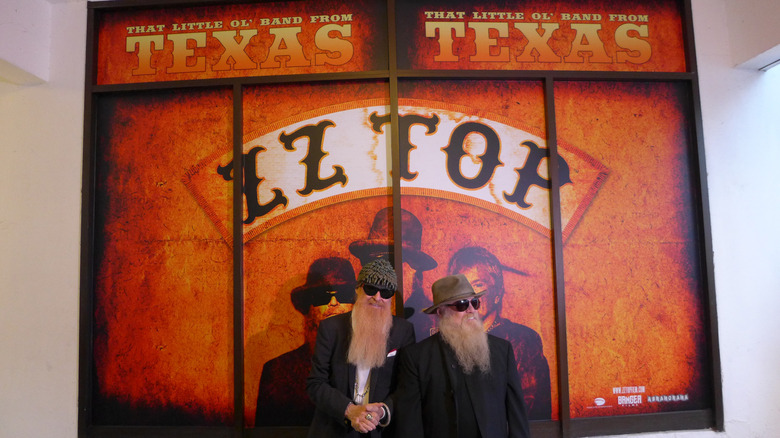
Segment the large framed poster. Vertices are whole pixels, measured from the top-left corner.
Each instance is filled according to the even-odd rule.
[[[722,427],[723,418],[704,162],[689,4],[685,0],[477,2],[384,0],[243,2],[131,0],[89,3],[85,154],[79,433],[83,437],[193,436],[198,437],[307,437],[314,409],[306,388],[318,326],[324,319],[352,310],[358,271],[376,257],[392,261],[400,283],[391,311],[412,323],[418,342],[439,331],[435,319],[421,311],[432,304],[431,285],[446,274],[463,274],[483,297],[479,311],[485,331],[511,343],[533,437],[566,437]]]

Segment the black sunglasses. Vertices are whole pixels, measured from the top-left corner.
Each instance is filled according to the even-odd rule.
[[[480,306],[480,298],[474,298],[470,300],[464,299],[460,300],[453,303],[447,304],[447,306],[452,307],[459,312],[463,312],[467,310],[470,304],[476,310],[478,310]]]
[[[374,296],[378,293],[380,294],[381,298],[386,299],[392,298],[395,292],[392,290],[382,289],[366,284],[363,285],[363,290],[367,296]]]
[[[321,289],[311,294],[310,299],[310,306],[321,306],[329,304],[334,296],[339,303],[354,303],[355,299],[355,290],[348,286],[346,287],[341,287],[329,290],[325,289]]]

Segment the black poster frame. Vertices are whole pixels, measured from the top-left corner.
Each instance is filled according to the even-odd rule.
[[[306,435],[306,428],[268,428],[246,429],[244,425],[243,241],[241,226],[233,226],[233,278],[234,408],[233,425],[223,427],[178,427],[98,426],[92,422],[93,334],[95,163],[98,101],[105,96],[143,91],[185,88],[231,88],[233,95],[233,157],[242,157],[243,103],[242,99],[244,87],[253,85],[379,79],[387,80],[390,88],[393,187],[400,187],[398,149],[398,79],[537,80],[543,82],[548,146],[552,158],[557,156],[554,84],[559,81],[642,81],[681,82],[688,85],[692,125],[690,135],[694,146],[691,172],[697,204],[692,206],[696,219],[703,283],[711,374],[712,409],[666,413],[571,419],[568,407],[569,394],[563,252],[561,228],[560,175],[553,159],[548,160],[551,179],[550,207],[552,218],[555,309],[558,363],[559,420],[532,423],[532,435],[538,437],[574,437],[679,430],[705,429],[724,430],[724,420],[712,249],[701,109],[690,0],[680,0],[687,71],[674,73],[555,71],[399,70],[397,66],[395,0],[387,0],[388,70],[347,73],[312,74],[111,85],[96,85],[97,24],[103,12],[129,11],[140,8],[202,6],[225,4],[212,0],[173,0],[161,1],[122,0],[109,2],[88,2],[85,86],[82,221],[80,284],[79,437],[163,437],[186,436],[207,438],[230,437],[300,437]],[[233,184],[233,224],[242,223],[242,186]],[[400,217],[400,190],[392,190],[394,217]],[[233,163],[234,180],[242,181],[243,161],[237,158]],[[395,265],[401,265],[400,240],[395,241]],[[401,235],[400,220],[394,223],[395,236]]]

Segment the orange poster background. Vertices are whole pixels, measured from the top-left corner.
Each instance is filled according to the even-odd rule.
[[[95,424],[168,425],[230,425],[233,417],[233,346],[232,251],[179,178],[190,167],[215,149],[228,147],[232,140],[232,89],[182,90],[101,97],[97,106],[98,126],[96,173],[94,295],[94,368],[93,417]]]
[[[403,0],[398,2],[398,66],[405,69],[486,70],[563,70],[685,72],[686,68],[680,8],[677,0],[645,2],[630,0],[593,0],[565,1],[535,0],[516,2],[496,0],[477,4],[467,1],[429,1]],[[441,53],[438,37],[426,37],[425,21],[489,23],[508,22],[509,36],[499,37],[495,30],[488,37],[496,41],[483,43],[491,46],[490,55],[498,55],[501,46],[509,49],[509,61],[472,61],[468,58],[476,53],[475,30],[465,26],[465,37],[453,37],[452,54],[458,57],[458,61],[435,61],[434,57]],[[559,27],[548,41],[548,45],[561,60],[557,62],[520,62],[516,60],[528,43],[528,39],[515,27],[513,23],[558,23]],[[612,59],[608,62],[593,62],[586,59],[567,61],[563,59],[570,54],[577,32],[570,26],[574,24],[602,24],[597,36],[603,41],[605,54]],[[628,35],[650,45],[650,58],[643,63],[616,62],[616,52],[628,53],[632,57],[638,57],[646,48],[629,52],[625,51],[626,44],[617,44],[615,34],[617,27],[629,23],[648,26],[648,37],[640,37],[634,30]],[[471,19],[473,12],[500,12],[523,13],[523,19]],[[446,19],[426,18],[425,12],[465,12],[464,19]],[[610,20],[610,14],[648,15],[648,22]],[[601,14],[602,20],[563,18],[563,14]],[[533,18],[534,13],[547,14],[547,18]],[[533,56],[539,53],[534,49]]]
[[[642,83],[571,82],[557,84],[555,88],[558,140],[576,144],[611,169],[611,173],[583,218],[564,246],[565,278],[572,418],[694,409],[708,406],[710,401],[705,390],[708,373],[699,246],[696,237],[695,197],[690,169],[692,141],[689,131],[689,111],[684,103],[689,92],[682,83]],[[688,402],[648,402],[648,396],[688,395]],[[640,395],[642,402],[635,406],[619,404],[618,396]],[[644,387],[644,391],[631,389],[615,394],[613,388]],[[597,406],[595,398],[605,398],[603,406]]]
[[[386,7],[383,2],[372,0],[357,0],[346,3],[338,0],[323,0],[318,2],[304,1],[250,4],[214,5],[186,8],[101,10],[97,27],[98,44],[96,62],[97,84],[114,84],[257,76],[364,71],[387,69]],[[315,53],[328,53],[322,48],[318,48],[315,39],[315,32],[324,24],[351,25],[351,36],[339,37],[351,42],[354,50],[351,60],[341,65],[314,65]],[[216,71],[210,69],[221,57],[225,50],[221,43],[210,35],[212,31],[243,30],[258,30],[245,50],[249,58],[256,64],[257,68]],[[310,66],[286,66],[289,56],[278,67],[261,68],[260,64],[265,61],[275,38],[268,29],[300,27],[301,31],[296,37]],[[187,48],[193,51],[187,65],[194,65],[196,57],[205,57],[205,71],[182,73],[167,73],[166,69],[173,64],[173,43],[167,39],[167,34],[207,33],[206,47],[196,47],[193,41],[188,42]],[[139,66],[137,47],[130,52],[126,50],[127,36],[166,35],[164,47],[157,47],[151,56],[151,66],[157,70],[155,74],[133,74]],[[195,27],[184,31],[174,29],[173,24],[198,23],[211,23],[222,20],[223,27],[211,29]],[[351,14],[353,21],[323,22],[312,23],[310,16]],[[301,17],[301,24],[275,24],[263,25],[261,19]],[[152,26],[165,25],[163,32],[135,33],[129,34],[127,28]],[[245,20],[245,24],[233,27],[229,24],[234,20]]]

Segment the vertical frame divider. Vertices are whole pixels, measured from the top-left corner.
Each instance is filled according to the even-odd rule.
[[[708,333],[708,351],[710,356],[713,418],[715,431],[724,431],[724,418],[722,372],[720,359],[718,323],[714,274],[714,268],[707,175],[704,145],[702,116],[694,34],[691,0],[682,0],[681,11],[683,30],[683,41],[685,45],[686,63],[688,71],[693,74],[693,78],[688,80],[690,91],[693,131],[692,140],[695,144],[696,162],[691,164],[694,169],[693,176],[697,179],[700,198],[698,237],[701,243],[702,256],[704,265],[702,274],[706,282],[703,288],[705,295],[705,302]]]
[[[555,307],[559,395],[558,399],[561,436],[567,438],[571,436],[571,420],[569,408],[570,396],[569,392],[567,339],[563,249],[559,168],[558,164],[557,129],[555,110],[554,81],[553,76],[547,75],[544,80],[545,118],[545,125],[549,155],[548,160],[548,170],[550,177],[550,200],[552,227],[554,275],[553,279]]]
[[[717,307],[715,291],[714,266],[707,180],[706,161],[704,155],[704,146],[701,108],[698,81],[693,81],[691,85],[694,131],[696,146],[696,178],[698,178],[700,193],[700,226],[697,233],[702,245],[703,273],[706,283],[703,288],[705,295],[704,307],[708,310],[705,314],[708,331],[708,348],[710,356],[712,393],[713,399],[712,403],[714,426],[715,431],[724,431],[724,418],[722,372],[720,359]]]
[[[694,40],[693,41],[694,34],[693,29],[691,0],[681,0],[679,12],[681,19],[685,59],[686,65],[686,70],[695,74],[698,79],[698,75],[697,72],[698,70]]]
[[[234,436],[241,437],[244,426],[244,346],[243,340],[244,334],[243,288],[244,284],[243,269],[243,154],[242,146],[243,138],[243,86],[236,82],[233,86],[233,182],[233,198],[232,202],[233,210],[233,297],[234,369]]]
[[[78,426],[78,437],[87,437],[92,426],[93,361],[94,315],[94,229],[92,225],[94,221],[95,159],[97,137],[96,133],[97,127],[96,95],[93,91],[95,76],[94,58],[96,53],[95,23],[96,17],[95,9],[87,7],[87,31],[85,73],[83,147],[82,192],[81,225],[80,272],[79,358]]]
[[[387,0],[388,61],[389,75],[390,113],[390,127],[387,133],[390,137],[391,145],[392,173],[392,200],[393,222],[393,262],[400,286],[404,284],[402,245],[401,204],[400,169],[399,125],[398,116],[398,79],[397,58],[395,0]],[[395,295],[396,314],[403,314],[403,292]]]

